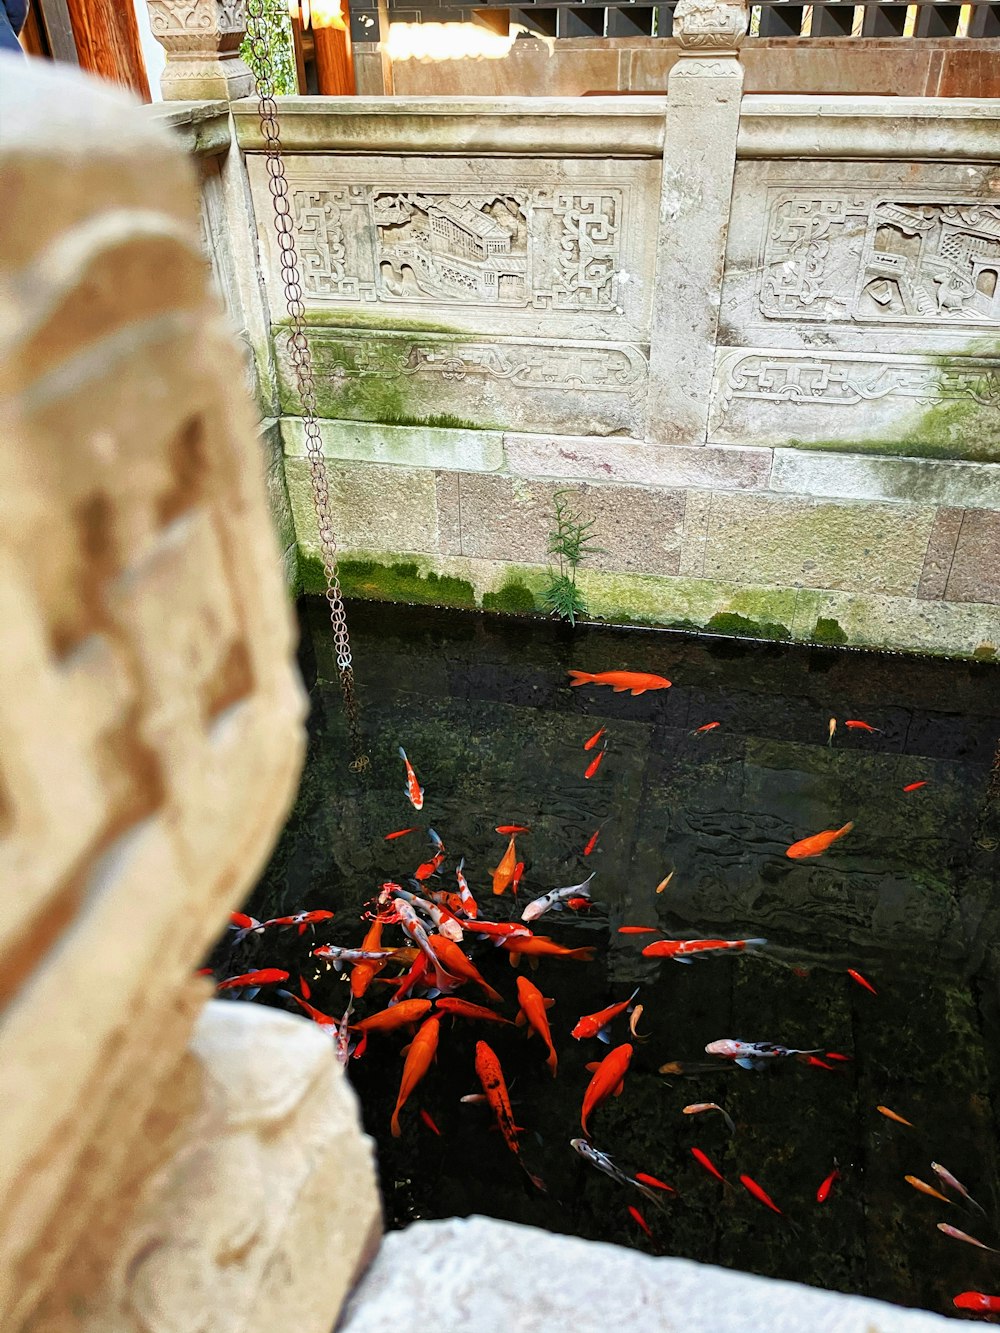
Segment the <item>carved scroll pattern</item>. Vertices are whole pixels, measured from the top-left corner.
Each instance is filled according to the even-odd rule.
[[[554,194],[551,205],[554,215],[563,221],[558,260],[559,278],[548,292],[535,292],[534,306],[550,304],[557,308],[610,309],[617,303],[616,282],[619,253],[618,235],[621,206],[620,197],[612,194],[559,191]]]
[[[865,196],[821,197],[799,193],[778,196],[770,208],[761,264],[760,311],[765,318],[870,323],[1000,326],[1000,207],[976,202],[937,203],[874,199]]]
[[[333,299],[360,300],[376,300],[375,285],[347,274],[347,250],[342,221],[343,216],[360,194],[358,188],[346,187],[334,190],[298,190],[294,192],[293,203],[304,292],[308,294]]]

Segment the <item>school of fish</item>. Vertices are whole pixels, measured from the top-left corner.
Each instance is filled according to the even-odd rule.
[[[452,1025],[460,1021],[522,1031],[539,1039],[552,1079],[560,1072],[550,1015],[555,1003],[524,974],[515,975],[515,995],[507,998],[480,972],[473,957],[504,952],[515,970],[524,958],[537,968],[539,958],[591,962],[595,952],[592,946],[567,947],[535,929],[550,912],[570,921],[594,907],[593,872],[578,884],[545,889],[522,905],[519,893],[526,870],[517,842],[532,833],[528,824],[497,824],[495,834],[508,840],[476,893],[463,855],[445,875],[449,853],[435,829],[410,825],[381,835],[394,856],[402,856],[410,837],[425,831],[432,853],[402,877],[411,887],[386,879],[372,892],[358,944],[320,943],[303,952],[296,986],[286,969],[260,966],[215,981],[217,991],[245,1001],[262,994],[303,1014],[330,1035],[341,1064],[365,1058],[371,1036],[378,1046],[387,1035],[403,1034],[401,1075],[389,1126],[393,1138],[412,1132],[418,1122],[439,1138],[443,1132],[425,1108],[412,1107],[418,1090],[428,1076]],[[580,1016],[570,1025],[562,1014],[557,1030],[582,1043],[594,1039],[611,1048],[586,1066],[591,1079],[581,1090],[579,1134],[568,1141],[579,1159],[625,1191],[635,1190],[657,1209],[680,1195],[678,1189],[594,1146],[593,1122],[609,1099],[624,1095],[643,1007],[633,993]],[[831,1072],[851,1058],[839,1052],[788,1047],[766,1040],[720,1037],[705,1044],[707,1065],[675,1060],[659,1065],[659,1075],[695,1077],[725,1062],[754,1073],[785,1059]],[[501,1058],[485,1038],[477,1042],[471,1071],[483,1091],[460,1098],[463,1103],[483,1103],[510,1155],[536,1191],[546,1192],[546,1183],[525,1158]],[[758,953],[767,949],[766,938],[662,939],[640,944],[642,957],[677,963]],[[229,956],[247,940],[266,942],[273,930],[292,929],[297,938],[336,921],[334,910],[315,907],[260,921],[239,911],[231,915]],[[985,1210],[946,1167],[930,1161],[935,1185],[909,1173],[901,1181],[937,1204],[978,1214],[982,1225],[990,1224]],[[634,696],[671,687],[666,677],[620,670],[596,673],[570,671],[570,686],[603,686]],[[838,827],[804,834],[788,844],[785,857],[796,861],[826,854],[855,829],[850,819]],[[341,1017],[325,1013],[311,1004],[312,985],[332,969],[350,984]],[[601,780],[602,764],[614,744],[606,726],[581,741],[583,781]],[[975,1314],[1000,1313],[1000,1296],[970,1290],[954,1296],[954,1307]],[[404,766],[403,795],[417,813],[423,810],[426,793],[404,748],[397,749]],[[815,1202],[824,1205],[836,1190],[851,1188],[852,1176],[836,1162],[815,1190]],[[722,1104],[708,1100],[685,1105],[684,1116],[718,1113],[734,1145],[741,1130]],[[755,1202],[784,1220],[786,1213],[754,1177],[741,1170],[736,1178]],[[942,1235],[992,1253],[1000,1251],[949,1222],[935,1224]],[[728,1189],[732,1185],[706,1151],[691,1146],[693,1163]],[[885,1105],[871,1108],[903,1131],[916,1129],[909,1119]],[[633,1204],[627,1204],[627,1214],[655,1247],[655,1230]],[[854,968],[845,970],[852,982],[877,998],[879,989]],[[864,735],[882,731],[866,721],[847,719],[845,730]],[[621,935],[661,934],[657,926],[622,924]],[[356,1017],[353,1005],[373,996],[380,987],[379,1002],[363,1017]],[[717,720],[693,727],[690,736],[708,737],[723,727]],[[581,855],[588,858],[596,848],[603,824],[591,833]],[[620,1020],[630,1039],[611,1046],[614,1028]],[[901,788],[908,795],[929,785],[922,779]],[[672,869],[654,891],[663,894],[677,872]],[[837,719],[829,719],[828,745],[835,739]],[[454,993],[468,987],[484,1004]],[[479,899],[486,893],[495,908],[490,913]],[[386,931],[399,934],[384,943]]]

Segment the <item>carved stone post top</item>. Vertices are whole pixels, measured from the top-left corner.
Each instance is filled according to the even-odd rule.
[[[681,49],[682,56],[715,56],[727,53],[736,53],[746,34],[749,18],[749,7],[746,0],[678,0],[673,19],[673,35]]]
[[[252,90],[252,75],[238,53],[246,28],[246,0],[146,0],[152,33],[167,53],[167,65],[160,81],[165,100],[235,98],[247,95]]]

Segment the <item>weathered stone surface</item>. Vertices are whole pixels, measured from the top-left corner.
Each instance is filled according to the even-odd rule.
[[[245,97],[253,88],[253,75],[240,56],[239,50],[246,28],[245,0],[147,0],[152,33],[167,52],[167,64],[159,79],[164,101]]]
[[[792,499],[714,494],[704,564],[705,577],[739,581],[752,571],[755,582],[911,595],[916,591],[935,511],[930,507],[863,504],[841,504]]]
[[[360,1131],[356,1099],[335,1060],[331,1040],[310,1022],[253,1004],[214,1002],[202,1012],[187,1055],[147,1120],[148,1135],[138,1156],[145,1173],[128,1163],[121,1197],[128,1222],[109,1253],[100,1255],[108,1270],[95,1276],[92,1265],[81,1263],[64,1274],[59,1292],[46,1301],[31,1327],[39,1333],[78,1329],[83,1333],[163,1333],[201,1329],[230,1333],[285,1326],[327,1331],[354,1281],[377,1247],[382,1225],[371,1143]]]
[[[574,489],[572,502],[585,518],[594,520],[592,535],[602,552],[587,558],[591,568],[662,574],[677,573],[684,508],[684,493],[619,486],[586,484]],[[552,560],[547,551],[549,533],[554,525],[553,494],[562,487],[556,484],[508,477],[464,475],[460,477],[462,554],[494,560],[515,560],[548,564]]]
[[[284,471],[281,423],[272,419],[262,423],[261,438],[269,506],[280,550],[284,553],[296,540],[294,521],[289,501]]]
[[[948,578],[954,558],[956,545],[965,512],[960,509],[942,508],[937,511],[932,528],[924,558],[917,594],[920,599],[939,599],[944,597]]]
[[[892,500],[957,507],[1000,509],[1000,470],[994,465],[911,458],[880,458],[842,453],[830,454],[804,450],[786,450],[776,449],[769,484],[770,490],[820,497],[875,500]]]
[[[686,499],[682,546],[679,573],[686,576],[701,577],[704,571],[705,553],[708,538],[712,499],[711,491],[687,491]]]
[[[649,436],[660,443],[702,444],[706,438],[712,376],[709,366],[716,342],[744,74],[735,54],[746,28],[749,12],[744,4],[682,0],[674,12],[674,26],[683,55],[670,72],[658,230],[658,262],[660,266],[650,338]]]
[[[994,605],[887,597],[882,595],[823,591],[807,594],[804,589],[796,610],[795,637],[809,638],[811,629],[819,618],[835,620],[852,645],[880,648],[891,645],[908,651],[970,656],[985,644],[1000,652],[1000,610]]]
[[[980,602],[1000,604],[1000,512],[966,511],[957,539],[953,561],[948,576],[944,596],[949,600],[957,602]]]
[[[521,476],[557,476],[569,479],[611,481],[670,487],[700,486],[724,489],[756,489],[766,486],[771,466],[770,449],[672,446],[615,437],[600,438],[559,435],[532,435],[507,432],[503,438],[507,467]]]
[[[616,1326],[638,1333],[806,1333],[944,1333],[953,1323],[936,1315],[669,1258],[654,1258],[623,1248],[561,1236],[490,1219],[475,1217],[441,1222],[421,1222],[386,1237],[378,1257],[349,1304],[338,1333],[364,1333],[405,1323],[446,1333],[475,1329],[475,1333],[549,1333],[571,1327],[581,1333],[604,1333]]]
[[[338,541],[346,551],[357,548],[397,552],[438,552],[439,546],[435,478],[434,472],[388,465],[343,463],[328,469],[331,511]],[[309,468],[305,459],[287,458],[286,463],[286,482],[299,545],[310,550],[317,550],[317,530]]]
[[[504,464],[503,436],[498,432],[450,429],[430,426],[396,426],[354,421],[323,421],[319,423],[324,458],[340,460],[351,460],[401,465],[410,467],[470,471],[496,471]],[[286,455],[302,459],[306,455],[306,440],[303,419],[296,417],[285,417],[282,422],[282,433]]]

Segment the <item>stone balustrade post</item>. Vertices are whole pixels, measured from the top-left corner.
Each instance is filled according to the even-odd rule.
[[[648,439],[658,443],[703,444],[706,438],[744,75],[737,53],[747,28],[748,7],[744,0],[678,0],[672,29],[680,47],[680,58],[669,74],[655,287],[651,331]]]
[[[246,0],[147,0],[152,33],[165,50],[167,63],[161,78],[161,90],[164,101],[221,99],[232,100],[251,94],[253,88],[253,74],[240,56],[239,49],[246,30]]]

